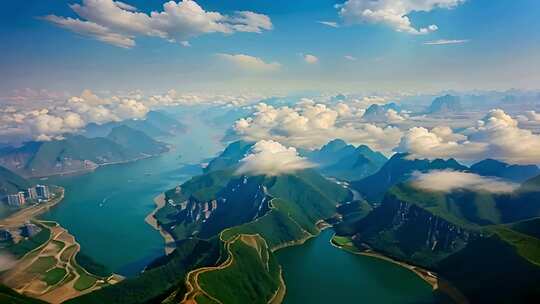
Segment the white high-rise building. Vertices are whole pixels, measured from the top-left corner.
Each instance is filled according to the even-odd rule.
[[[28,199],[32,200],[36,200],[38,199],[38,195],[35,187],[32,187],[27,189]]]
[[[19,192],[17,193],[8,195],[8,205],[10,206],[19,207],[25,204],[26,202],[24,192]]]
[[[36,190],[38,198],[43,199],[49,199],[50,197],[49,187],[45,185],[36,185]]]

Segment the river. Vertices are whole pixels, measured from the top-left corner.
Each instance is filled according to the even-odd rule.
[[[375,258],[353,254],[337,248],[331,245],[330,240],[333,234],[332,229],[326,229],[317,237],[309,240],[301,246],[288,247],[277,251],[277,257],[283,268],[283,273],[286,286],[285,304],[322,303],[359,303],[396,304],[429,303],[433,302],[431,286],[409,270],[392,263]]]
[[[41,217],[58,222],[70,231],[81,245],[82,251],[114,272],[127,276],[135,276],[150,262],[164,253],[164,241],[158,232],[145,223],[144,218],[154,209],[153,198],[160,193],[171,188],[197,174],[197,170],[186,170],[185,163],[199,163],[219,152],[223,147],[219,140],[225,131],[207,125],[198,119],[188,118],[183,122],[190,127],[187,133],[166,139],[175,149],[160,156],[135,162],[101,167],[89,174],[49,178],[47,183],[63,186],[66,190],[65,200]],[[431,300],[431,287],[411,272],[399,266],[374,258],[354,255],[334,247],[329,242],[333,232],[329,229],[305,244],[279,250],[277,254],[284,270],[284,276],[287,286],[286,303],[417,303]]]
[[[81,246],[82,252],[117,273],[127,276],[136,275],[151,261],[164,253],[164,241],[160,234],[145,222],[145,217],[155,208],[152,198],[197,174],[198,170],[189,169],[184,164],[199,163],[219,152],[223,147],[219,140],[225,132],[209,126],[192,116],[185,115],[183,121],[190,129],[186,132],[164,140],[174,146],[173,150],[160,156],[134,162],[100,167],[94,172],[81,175],[54,177],[48,179],[47,183],[59,185],[66,189],[65,199],[49,212],[42,215],[44,219],[57,221],[74,235]]]

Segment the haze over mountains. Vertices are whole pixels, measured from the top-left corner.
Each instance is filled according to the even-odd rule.
[[[533,279],[540,278],[537,253],[540,210],[540,169],[534,164],[513,164],[490,158],[465,163],[451,157],[423,158],[410,153],[380,152],[366,144],[352,144],[346,139],[332,139],[313,149],[288,146],[276,140],[252,140],[242,139],[230,143],[204,166],[201,174],[164,192],[165,205],[154,214],[159,227],[174,239],[172,253],[151,263],[141,275],[74,299],[70,303],[126,303],[190,299],[200,299],[201,295],[227,303],[268,302],[281,288],[281,267],[274,252],[286,246],[301,244],[308,238],[316,236],[326,225],[332,225],[338,235],[349,239],[354,250],[380,253],[397,260],[421,267],[437,275],[439,284],[454,286],[463,297],[474,303],[490,303],[515,299],[526,301],[539,294],[533,281],[519,278],[503,287],[499,278],[508,275],[514,277],[524,273]],[[20,160],[24,165],[11,167],[15,173],[3,170],[2,186],[7,191],[14,191],[26,185],[23,176],[36,176],[67,172],[85,166],[127,161],[168,152],[167,146],[159,141],[169,134],[184,131],[178,121],[152,114],[156,122],[135,120],[87,127],[83,135],[68,135],[62,140],[28,143],[18,148],[4,148],[1,161],[13,164]],[[255,117],[246,122],[259,126],[258,115],[294,111],[260,105],[258,110],[245,112]],[[321,106],[307,105],[302,111],[318,109],[318,115],[302,114],[315,121],[330,110]],[[320,134],[298,133],[304,139],[322,140]],[[447,291],[443,288],[436,292],[437,301],[447,300]],[[227,292],[239,283],[244,287],[236,293]],[[450,134],[433,129],[442,137]],[[491,286],[498,286],[496,293],[490,290]],[[186,289],[185,281],[193,285]],[[235,263],[222,265],[225,260]]]
[[[185,127],[181,123],[166,115],[158,112],[150,112],[145,120],[131,120],[101,125],[89,125],[83,135],[73,134],[68,134],[61,140],[27,142],[19,147],[7,147],[0,150],[0,165],[26,177],[38,177],[59,174],[84,172],[93,170],[100,165],[130,161],[159,154],[168,150],[166,145],[155,140],[154,137],[169,136],[175,132],[183,132]]]

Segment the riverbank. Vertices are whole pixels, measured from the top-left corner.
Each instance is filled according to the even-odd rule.
[[[168,245],[176,243],[173,236],[161,227],[155,217],[155,215],[160,209],[164,207],[166,203],[165,198],[165,194],[163,193],[155,197],[153,201],[157,207],[145,218],[145,222],[147,223],[160,233],[163,238],[165,242],[165,246],[164,250],[167,255],[173,252],[175,248]]]
[[[436,274],[420,267],[416,266],[400,261],[394,259],[377,252],[370,249],[363,251],[360,250],[355,247],[342,245],[336,241],[336,235],[334,234],[330,241],[331,245],[339,249],[344,250],[353,254],[362,255],[384,260],[398,265],[407,269],[411,271],[421,278],[432,287],[433,291],[434,290],[438,289],[438,283],[439,279]]]
[[[78,264],[75,257],[80,251],[80,245],[68,231],[57,223],[53,222],[42,221],[37,223],[44,229],[48,229],[50,233],[49,239],[39,247],[27,253],[18,260],[15,265],[0,276],[2,283],[22,294],[51,303],[61,303],[69,299],[82,295],[111,284],[115,284],[124,278],[114,274],[106,278],[99,277],[90,273]]]
[[[0,219],[0,227],[10,227],[19,226],[29,221],[33,218],[45,212],[57,204],[64,199],[65,192],[65,188],[54,186],[58,189],[60,189],[60,194],[56,197],[45,203],[41,203],[30,207],[25,208],[15,213],[4,219]]]
[[[79,175],[91,173],[95,171],[101,167],[116,165],[126,164],[158,156],[168,152],[169,151],[164,152],[159,154],[153,155],[146,155],[132,159],[120,161],[112,162],[107,162],[99,164],[95,163],[94,162],[94,166],[87,168],[83,168],[54,173],[45,175],[33,175],[25,176],[26,178],[39,179],[46,179],[50,177],[64,176],[75,175]]]
[[[368,256],[387,261],[398,265],[407,269],[411,271],[421,278],[431,286],[434,291],[437,290],[442,293],[448,296],[456,303],[463,304],[467,304],[469,303],[466,297],[455,287],[449,282],[440,277],[435,273],[420,267],[400,261],[391,258],[380,253],[376,252],[372,250],[362,252],[356,253],[360,255]],[[333,245],[337,247],[334,243]],[[350,251],[346,249],[345,250]]]

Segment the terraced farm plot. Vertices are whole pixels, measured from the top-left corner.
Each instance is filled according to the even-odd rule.
[[[54,303],[60,303],[77,296],[84,292],[89,292],[95,289],[108,285],[107,279],[94,276],[78,265],[75,258],[81,248],[70,233],[59,225],[48,222],[45,224],[40,224],[44,232],[39,237],[47,236],[48,240],[22,256],[14,267],[0,275],[0,283],[4,284],[18,292],[31,297]],[[30,239],[28,243],[37,243]],[[96,284],[99,279],[100,283]]]
[[[38,274],[44,273],[55,266],[57,262],[56,258],[52,256],[41,256],[29,267],[28,271],[32,273],[40,273]]]
[[[50,286],[56,285],[58,283],[66,276],[67,272],[64,268],[57,267],[50,270],[46,272],[44,277],[43,280]]]
[[[81,274],[79,272],[79,278],[75,281],[74,288],[79,291],[83,291],[95,285],[95,284],[97,280],[95,277],[90,276],[85,273]]]

